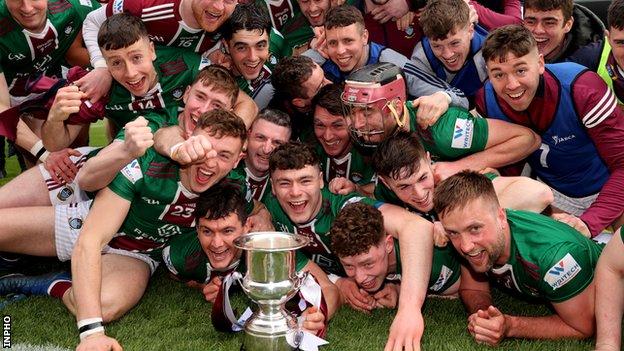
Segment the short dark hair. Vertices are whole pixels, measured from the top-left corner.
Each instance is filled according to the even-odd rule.
[[[271,175],[276,170],[297,170],[302,169],[306,166],[310,165],[311,166],[319,167],[320,161],[318,156],[314,149],[310,146],[296,141],[291,141],[282,145],[281,145],[272,152],[269,158],[269,171]]]
[[[434,209],[438,216],[443,216],[447,213],[456,209],[463,209],[468,203],[478,199],[483,199],[496,207],[500,207],[497,196],[492,183],[487,177],[477,172],[467,170],[458,173],[446,179],[437,185],[434,191],[433,201],[434,203]]]
[[[464,0],[434,0],[428,2],[419,18],[420,24],[425,35],[432,40],[444,40],[457,29],[462,29],[470,24],[470,10],[467,4]]]
[[[400,130],[397,134],[383,141],[374,153],[372,158],[372,162],[374,170],[379,176],[388,177],[396,180],[403,176],[410,176],[419,171],[420,165],[420,160],[425,159],[427,154],[419,138],[415,133]]]
[[[336,84],[332,83],[322,87],[314,98],[312,103],[314,107],[319,106],[324,108],[333,115],[340,116],[344,116],[345,111],[343,103],[341,97],[344,86],[343,84]]]
[[[291,124],[291,119],[289,115],[281,110],[275,109],[266,108],[259,113],[252,124],[252,127],[249,129],[252,129],[254,124],[259,120],[264,120],[273,124],[290,129],[292,129]]]
[[[219,182],[200,194],[196,204],[195,215],[197,222],[202,218],[210,220],[215,220],[227,217],[232,213],[235,213],[242,224],[245,224],[248,215],[246,211],[246,200],[239,185],[229,180],[225,179]]]
[[[299,55],[299,56],[286,57],[280,60],[274,69],[271,75],[271,82],[276,92],[279,92],[280,96],[290,100],[297,98],[307,99],[308,98],[306,90],[303,86],[303,83],[308,80],[311,76],[315,67],[314,61],[308,57]]]
[[[537,43],[530,31],[524,27],[519,25],[507,25],[496,29],[489,33],[482,47],[482,55],[485,62],[497,59],[503,63],[508,53],[512,53],[517,57],[525,56],[533,50],[537,48]]]
[[[220,28],[220,32],[225,40],[229,41],[236,32],[241,30],[254,31],[259,31],[261,35],[265,33],[270,34],[272,24],[269,15],[264,7],[258,6],[255,3],[251,2],[246,4],[238,4],[232,14]]]
[[[613,0],[609,6],[607,18],[608,28],[613,28],[621,30],[624,29],[624,0]]]
[[[370,248],[379,244],[384,237],[385,234],[382,214],[378,209],[370,205],[358,202],[346,206],[341,210],[332,224],[330,231],[331,245],[331,249],[334,254],[339,257],[344,257],[353,256],[368,252]]]
[[[221,92],[231,97],[231,103],[233,107],[239,95],[239,87],[229,70],[222,66],[214,64],[204,67],[199,72],[191,85],[193,85],[199,81],[206,87],[210,86],[216,91]]]
[[[331,9],[330,9],[326,17],[324,27],[327,29],[340,28],[349,26],[355,23],[359,25],[360,30],[363,30],[365,28],[365,24],[363,16],[361,11],[356,7],[348,4],[344,4]]]
[[[209,129],[209,135],[219,138],[226,136],[233,137],[241,140],[242,144],[246,141],[247,135],[247,129],[242,119],[232,112],[221,109],[216,109],[203,113],[199,118],[195,130],[204,129]]]
[[[127,13],[119,13],[108,17],[102,24],[99,30],[97,39],[99,47],[104,50],[115,50],[129,47],[141,39],[144,39],[150,41],[147,30],[144,24],[139,18]]]
[[[544,11],[561,10],[563,15],[564,22],[566,22],[572,17],[574,5],[573,0],[524,0],[524,12],[528,8],[538,11]]]

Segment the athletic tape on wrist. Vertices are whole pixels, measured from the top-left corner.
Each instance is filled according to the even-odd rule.
[[[183,143],[184,142],[180,142],[174,145],[170,148],[170,152],[169,155],[172,160],[175,153],[180,148]]]
[[[92,318],[80,320],[77,324],[80,338],[81,341],[88,336],[100,332],[104,332],[103,319],[98,317],[96,318]]]

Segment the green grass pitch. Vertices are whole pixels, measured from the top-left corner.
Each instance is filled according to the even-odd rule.
[[[107,326],[107,333],[119,340],[125,350],[196,350],[200,351],[239,350],[241,339],[239,334],[227,334],[214,331],[210,321],[210,304],[205,301],[200,293],[170,279],[161,267],[156,273],[141,302],[121,319]],[[31,346],[13,347],[22,350],[34,350],[41,349],[31,345],[50,345],[73,350],[79,341],[74,317],[67,311],[59,300],[47,297],[31,297],[8,305],[0,313],[4,316],[11,316],[12,325],[11,332],[13,344],[26,344]],[[368,316],[344,306],[334,317],[330,324],[327,338],[329,343],[320,350],[382,350],[394,315],[393,310],[377,310]],[[475,344],[466,330],[466,314],[459,300],[431,298],[425,303],[424,312],[426,329],[422,341],[423,350],[447,350],[452,351],[491,350],[491,348]],[[499,350],[591,350],[592,341],[561,340],[554,341],[506,340],[500,345]],[[544,306],[512,299],[494,290],[495,302],[504,313],[524,315],[543,315],[551,312]],[[104,142],[102,123],[92,127],[92,144],[101,146]],[[0,186],[18,174],[18,167],[14,157],[7,162],[8,179],[0,179]],[[241,292],[234,294],[234,302],[240,314],[247,303]],[[38,270],[59,266],[53,261],[37,262]]]

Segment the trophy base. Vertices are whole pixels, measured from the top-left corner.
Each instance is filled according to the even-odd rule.
[[[301,332],[294,332],[294,336],[290,343],[287,339],[287,335],[276,335],[264,336],[252,335],[246,332],[243,338],[243,342],[240,349],[242,351],[295,351],[300,350],[299,346],[302,336]]]

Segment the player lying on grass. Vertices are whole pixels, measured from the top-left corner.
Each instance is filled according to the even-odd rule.
[[[136,153],[137,159],[123,168],[108,187],[99,192],[91,207],[89,202],[64,206],[9,209],[0,210],[2,220],[10,221],[0,239],[0,248],[5,251],[42,256],[57,256],[63,261],[71,258],[73,285],[66,273],[44,277],[33,278],[14,276],[0,280],[0,294],[17,291],[35,294],[48,294],[61,298],[70,311],[76,315],[81,335],[80,349],[108,350],[115,345],[119,347],[115,340],[105,335],[102,323],[117,319],[135,305],[143,294],[151,275],[161,259],[161,250],[174,235],[195,231],[193,213],[197,196],[223,178],[235,166],[242,156],[242,149],[246,136],[246,129],[241,119],[232,113],[221,110],[214,110],[200,116],[194,135],[205,137],[212,150],[205,150],[208,156],[202,161],[184,169],[146,145]]]
[[[448,237],[459,254],[465,259],[461,275],[460,296],[468,312],[468,330],[477,342],[495,346],[506,338],[554,339],[559,338],[588,338],[594,334],[594,269],[601,251],[601,247],[568,225],[539,214],[501,208],[490,179],[475,172],[463,171],[438,184],[434,193],[434,209],[439,216]],[[516,316],[505,314],[493,305],[489,281],[496,283],[504,289],[527,298],[545,300],[554,310],[555,314],[538,317]]]
[[[246,202],[238,184],[223,181],[201,194],[197,201],[195,216],[197,223],[197,233],[191,233],[179,236],[172,240],[169,246],[163,249],[163,260],[171,273],[178,279],[189,282],[188,285],[200,288],[207,301],[213,303],[212,320],[217,330],[232,331],[238,320],[231,309],[229,300],[231,284],[236,282],[232,273],[237,272],[244,274],[249,263],[241,256],[242,251],[234,246],[233,241],[239,237],[248,233],[250,229],[245,210]],[[294,305],[299,305],[298,301],[303,298],[305,310],[297,309],[295,313],[305,315],[304,328],[320,335],[325,334],[327,322],[339,305],[339,293],[337,287],[329,281],[326,275],[316,264],[309,260],[301,253],[296,253],[296,271],[309,271],[313,276],[306,279],[299,295],[293,299]]]
[[[402,269],[400,254],[400,247],[398,241],[386,233],[383,226],[383,217],[380,211],[374,207],[363,203],[348,204],[338,215],[331,226],[331,249],[338,256],[347,276],[355,281],[359,289],[366,293],[359,292],[361,297],[360,303],[356,304],[346,301],[354,308],[361,311],[368,312],[375,308],[395,308],[398,302]],[[440,295],[456,295],[459,287],[460,267],[459,258],[451,246],[441,248],[434,247],[431,273],[428,284],[428,293]]]
[[[296,142],[290,142],[277,148],[270,156],[269,167],[273,196],[267,197],[264,202],[273,218],[274,227],[279,230],[308,236],[311,240],[310,244],[300,250],[328,273],[342,273],[340,262],[330,249],[330,227],[336,216],[347,203],[362,202],[374,205],[383,213],[385,231],[399,240],[401,244],[404,267],[404,280],[401,288],[404,293],[399,301],[399,310],[392,327],[387,347],[392,350],[403,346],[418,347],[423,329],[423,322],[420,310],[425,297],[433,247],[432,242],[432,225],[418,216],[396,206],[378,202],[355,193],[340,195],[330,193],[324,186],[319,159],[312,147]],[[354,284],[340,286],[341,282],[350,283],[346,280],[338,278],[337,283],[341,289],[358,289]]]

